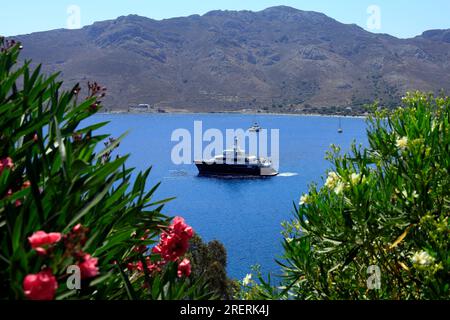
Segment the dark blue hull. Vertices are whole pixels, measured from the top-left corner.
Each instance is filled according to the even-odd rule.
[[[272,176],[277,174],[276,170],[265,168],[262,169],[259,165],[243,164],[223,164],[213,163],[211,164],[203,162],[196,162],[197,167],[200,175],[221,175],[228,176],[232,175],[241,176]]]

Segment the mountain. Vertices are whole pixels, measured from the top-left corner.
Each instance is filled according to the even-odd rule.
[[[386,105],[395,104],[407,90],[450,91],[450,30],[433,30],[411,39],[400,39],[384,34],[373,34],[353,24],[343,24],[318,12],[307,12],[279,5],[258,12],[244,11],[214,11],[204,14],[158,21],[135,15],[123,16],[114,20],[98,22],[77,30],[56,30],[13,37],[24,44],[23,57],[42,63],[46,72],[62,71],[62,77],[68,85],[94,80],[109,88],[105,105],[112,110],[127,110],[130,104],[146,103],[168,111],[207,111],[324,112],[333,112],[348,107],[358,110],[364,103],[377,100]]]

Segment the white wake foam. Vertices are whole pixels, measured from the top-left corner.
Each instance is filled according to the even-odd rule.
[[[281,173],[277,175],[280,177],[291,177],[296,176],[299,174],[297,173],[288,172],[286,173]]]

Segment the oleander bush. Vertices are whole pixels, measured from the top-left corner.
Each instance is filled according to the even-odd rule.
[[[123,136],[117,139],[94,133],[106,123],[84,126],[82,121],[99,111],[106,88],[90,82],[86,91],[77,85],[71,91],[63,91],[57,74],[47,77],[41,74],[40,67],[32,70],[28,61],[21,65],[17,62],[22,45],[0,38],[0,299],[28,299],[39,300],[62,299],[200,299],[212,297],[205,283],[200,276],[195,281],[190,279],[191,265],[185,255],[194,232],[180,216],[172,219],[162,213],[165,200],[159,201],[152,199],[158,184],[148,190],[147,180],[151,169],[137,173],[126,165],[127,156],[113,156],[112,151],[118,147]]]
[[[302,195],[293,220],[284,224],[284,259],[278,261],[282,269],[281,286],[273,286],[259,275],[261,282],[244,286],[246,298],[285,299],[450,299],[450,229],[449,225],[450,197],[450,98],[417,92],[406,96],[400,107],[392,111],[374,107],[372,115],[367,121],[368,146],[353,145],[350,152],[344,154],[335,146],[327,155],[333,167],[328,173],[323,185],[311,184],[308,194]]]

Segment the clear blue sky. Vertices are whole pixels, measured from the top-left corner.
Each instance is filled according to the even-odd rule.
[[[82,26],[91,24],[95,21],[113,19],[121,15],[136,14],[156,19],[160,19],[198,14],[203,14],[214,9],[245,10],[258,11],[271,6],[280,5],[290,6],[303,10],[309,10],[322,12],[339,21],[346,23],[355,23],[368,30],[367,22],[370,16],[367,12],[368,6],[375,5],[381,10],[380,28],[370,30],[374,32],[386,33],[402,38],[413,37],[429,29],[443,29],[450,28],[450,0],[444,0],[303,0],[279,1],[273,0],[104,0],[16,0],[10,1],[2,0],[0,7],[0,34],[9,36],[66,27],[68,18],[67,8],[71,5],[77,5],[80,9],[80,20]]]

